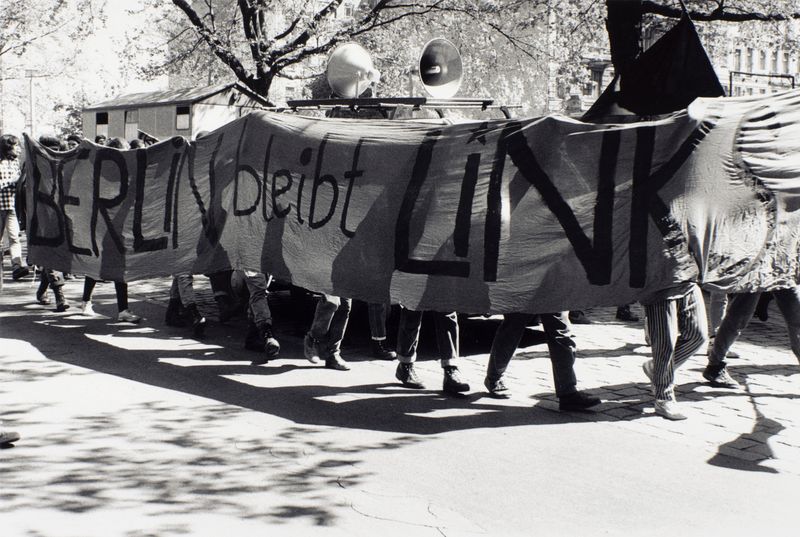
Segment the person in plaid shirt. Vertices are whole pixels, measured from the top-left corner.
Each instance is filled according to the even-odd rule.
[[[17,280],[26,276],[31,272],[22,259],[22,251],[20,239],[20,228],[15,209],[16,189],[21,173],[19,161],[21,150],[18,137],[11,135],[1,135],[0,140],[0,237],[7,233],[9,239],[13,270],[12,275],[13,279]]]

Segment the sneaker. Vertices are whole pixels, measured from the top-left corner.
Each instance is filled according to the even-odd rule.
[[[569,319],[572,324],[592,324],[592,321],[587,317],[583,311],[575,310],[577,311],[569,311]]]
[[[20,435],[16,432],[7,430],[0,430],[0,445],[12,444],[12,443],[16,442],[20,439]]]
[[[312,337],[310,333],[307,333],[304,338],[303,345],[304,356],[309,362],[313,364],[317,364],[321,361],[319,349],[319,340]]]
[[[509,388],[505,385],[502,378],[495,379],[491,379],[487,376],[484,381],[484,385],[487,389],[491,397],[502,399],[506,399],[510,397],[510,392]]]
[[[702,375],[712,387],[733,389],[740,388],[740,384],[730,375],[725,364],[709,364],[706,367]]]
[[[89,316],[93,317],[97,315],[93,309],[93,306],[91,301],[84,301],[86,302],[82,302],[81,309],[81,314],[85,316]]]
[[[141,317],[134,314],[128,309],[121,311],[118,314],[117,320],[120,322],[127,322],[137,324],[141,321]]]
[[[469,391],[470,387],[468,383],[464,382],[457,367],[455,366],[444,366],[443,390],[445,393],[458,394]]]
[[[280,349],[280,344],[274,336],[270,327],[264,330],[263,338],[264,340],[264,352],[268,358],[274,358],[278,356]]]
[[[416,373],[413,363],[399,363],[396,370],[396,378],[402,383],[404,387],[415,389],[424,389],[425,387],[423,383]]]
[[[350,370],[350,366],[343,360],[338,352],[335,352],[327,357],[325,361],[325,368],[332,369],[342,371],[346,371]]]
[[[371,342],[371,353],[374,358],[390,361],[396,359],[396,353],[388,349],[384,346],[386,340],[380,340],[373,339]]]
[[[559,397],[559,410],[564,411],[584,411],[601,403],[601,399],[597,397],[589,395],[581,391],[577,391]]]
[[[673,399],[660,400],[656,398],[654,405],[656,414],[657,414],[667,419],[678,421],[688,419],[682,412],[681,414],[678,403]]]
[[[61,302],[56,305],[56,307],[55,311],[58,312],[63,312],[67,311],[70,307],[70,304],[66,302]]]
[[[14,268],[12,272],[12,280],[16,281],[25,277],[30,274],[30,269],[25,266],[19,266]]]
[[[636,314],[632,312],[630,305],[626,305],[617,308],[616,315],[616,319],[627,322],[638,322],[640,319]]]

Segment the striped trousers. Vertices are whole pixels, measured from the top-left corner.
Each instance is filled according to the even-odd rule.
[[[645,305],[646,319],[650,339],[653,358],[653,384],[655,399],[662,400],[674,398],[674,372],[690,357],[707,344],[708,332],[704,300],[700,288],[695,285],[690,292],[680,298],[661,301]]]

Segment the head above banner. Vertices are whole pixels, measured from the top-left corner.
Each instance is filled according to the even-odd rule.
[[[419,76],[424,88],[428,94],[435,98],[447,99],[453,97],[458,91],[461,84],[463,71],[460,53],[454,44],[443,38],[434,38],[427,43],[421,53],[419,61]]]
[[[326,72],[326,78],[331,89],[335,95],[341,98],[357,98],[373,84],[377,84],[380,79],[380,73],[375,68],[369,53],[362,47],[355,43],[347,43],[337,46],[329,57]]]

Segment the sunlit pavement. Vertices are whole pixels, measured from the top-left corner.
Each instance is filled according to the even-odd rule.
[[[546,345],[535,344],[522,348],[509,369],[510,400],[487,398],[482,383],[494,322],[472,319],[462,324],[463,372],[473,389],[464,399],[440,394],[441,370],[429,348],[418,365],[429,390],[404,390],[394,379],[395,364],[369,359],[363,318],[355,317],[344,355],[353,367],[349,372],[327,370],[303,360],[297,320],[275,319],[281,357],[263,367],[250,366],[253,353],[242,348],[244,321],[218,325],[205,278],[197,278],[203,311],[213,318],[206,339],[193,340],[188,329],[163,326],[169,278],[131,284],[131,308],[146,318],[140,326],[116,322],[113,284],[99,284],[95,293],[96,319],[80,316],[81,279],[66,284],[74,308],[63,314],[35,303],[31,281],[11,283],[7,270],[0,306],[0,417],[23,437],[15,447],[0,450],[0,536],[69,536],[264,535],[268,530],[277,535],[715,535],[796,535],[800,494],[800,367],[791,352],[780,314],[773,307],[768,323],[754,321],[734,348],[741,356],[730,369],[744,387],[738,390],[713,389],[702,382],[703,356],[696,356],[678,373],[679,397],[689,420],[673,423],[654,415],[641,365],[648,356],[640,324],[615,322],[612,308],[589,311],[595,324],[574,326],[581,354],[576,367],[580,385],[605,401],[592,413],[558,413]],[[534,330],[525,338],[528,345],[539,340]]]

